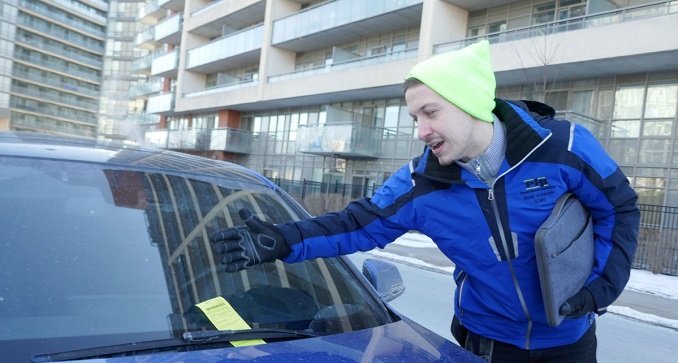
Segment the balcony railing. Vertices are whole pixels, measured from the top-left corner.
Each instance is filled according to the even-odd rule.
[[[98,13],[94,9],[87,6],[78,2],[69,1],[63,0],[52,0],[61,6],[66,7],[80,14],[96,21],[102,24],[105,24],[107,20],[105,16]],[[103,8],[108,8],[108,4],[104,3],[104,4],[99,3],[99,7],[103,5]]]
[[[139,97],[161,92],[163,87],[163,79],[159,78],[152,78],[145,82],[141,82],[137,83],[131,87],[128,94],[132,98]]]
[[[204,96],[206,95],[218,93],[231,91],[237,89],[248,87],[256,86],[258,83],[258,81],[254,79],[248,80],[238,81],[231,83],[209,87],[196,91],[183,93],[183,97],[187,98]]]
[[[237,55],[246,53],[254,50],[261,49],[263,43],[264,29],[263,24],[255,27],[243,30],[237,33],[230,34],[188,51],[187,65],[187,69],[193,68],[229,58]]]
[[[424,0],[403,0],[381,1],[349,0],[338,0],[327,2],[314,6],[273,22],[273,30],[272,43],[274,44],[295,39],[319,32],[384,14],[422,3]]]
[[[326,156],[334,156],[346,158],[379,158],[381,151],[381,143],[384,133],[384,129],[369,126],[359,123],[347,122],[345,123],[336,123],[320,125],[305,125],[299,126],[297,142],[297,152]]]
[[[169,92],[162,94],[153,96],[148,98],[147,111],[149,113],[162,113],[171,112],[174,108],[174,93]]]
[[[211,135],[209,147],[209,150],[217,150],[235,153],[247,154],[251,152],[253,136],[252,132],[244,130],[229,128],[223,128],[211,130]]]
[[[150,130],[145,133],[145,144],[146,146],[178,150],[197,150],[202,151],[213,150],[217,150],[236,153],[249,153],[251,150],[253,137],[251,132],[244,130],[229,128],[216,129],[188,128],[189,129],[169,130],[165,129],[161,130]]]
[[[165,129],[161,130],[145,131],[144,142],[146,146],[166,149],[183,150],[196,150],[197,146],[201,145],[198,141],[198,137],[200,134],[202,140],[204,130],[192,129],[169,130]]]
[[[150,27],[141,33],[137,34],[137,36],[135,40],[135,45],[137,46],[141,46],[147,43],[148,43],[152,42],[155,38],[155,29],[154,27]]]
[[[180,43],[181,31],[182,17],[179,13],[173,16],[162,21],[154,26],[154,40],[161,43],[176,44]]]
[[[417,48],[407,50],[397,51],[371,56],[355,58],[355,59],[340,61],[318,67],[303,69],[288,73],[276,75],[268,77],[268,82],[273,83],[291,79],[325,73],[352,68],[359,68],[371,65],[380,64],[408,59],[416,58],[418,52]]]
[[[479,36],[466,38],[462,40],[435,45],[432,53],[437,54],[459,49],[483,39],[487,39],[492,43],[500,43],[543,36],[567,31],[592,28],[622,23],[630,21],[678,13],[678,0],[647,4],[629,7],[622,9],[592,14],[556,21],[487,34]]]
[[[177,49],[166,54],[153,59],[151,69],[151,75],[153,76],[173,78],[172,76],[178,73],[179,58],[179,54]]]
[[[134,125],[150,125],[159,123],[160,116],[152,114],[140,112],[138,113],[131,113],[127,115],[127,121],[131,121]]]

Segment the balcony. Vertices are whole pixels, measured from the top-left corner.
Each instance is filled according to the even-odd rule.
[[[161,43],[176,45],[180,44],[181,40],[181,31],[182,17],[179,13],[164,20],[153,27],[154,31],[154,41]]]
[[[52,0],[53,2],[61,7],[66,8],[101,25],[105,25],[107,20],[106,17],[99,14],[93,9],[83,5],[78,2],[69,1],[63,0]],[[102,9],[108,9],[108,4],[104,4]],[[100,2],[99,6],[101,7],[103,5]]]
[[[179,12],[183,10],[185,6],[186,0],[157,0],[158,3],[160,7],[171,10],[177,12]]]
[[[156,28],[152,27],[147,29],[141,33],[137,34],[135,41],[135,45],[143,49],[154,50],[159,44],[155,40],[154,32],[155,34],[155,29]]]
[[[324,65],[317,67],[303,69],[288,73],[269,76],[268,83],[274,83],[297,78],[302,78],[320,74],[339,71],[349,69],[360,69],[364,67],[394,62],[411,59],[416,59],[418,52],[417,48],[405,50],[400,50],[374,55],[362,57],[349,53],[339,48],[333,47],[333,57]]]
[[[158,115],[146,113],[130,113],[127,117],[127,121],[131,121],[132,124],[137,125],[150,125],[157,124],[160,118]]]
[[[299,126],[297,140],[297,152],[306,153],[324,156],[330,156],[349,159],[375,159],[379,157],[381,152],[381,141],[385,130],[378,128],[369,126],[359,123],[350,123],[338,123],[319,125],[305,125]]]
[[[223,0],[221,1],[213,1],[195,9],[186,20],[184,27],[188,32],[211,39],[227,35],[263,22],[266,11],[266,0]]]
[[[185,0],[147,0],[140,8],[137,18],[141,23],[149,25],[154,25],[167,14],[167,10],[171,10],[177,12],[181,12],[184,8],[185,4]]]
[[[498,84],[512,85],[536,82],[552,82],[557,75],[558,80],[596,78],[633,73],[674,71],[678,52],[675,42],[678,19],[678,1],[674,0],[633,6],[540,24],[497,32],[448,43],[436,44],[432,53],[437,54],[461,48],[486,38],[492,45],[492,54],[503,54],[493,64]],[[519,55],[515,49],[522,49]]]
[[[153,114],[168,114],[173,112],[175,103],[174,96],[173,92],[166,93],[149,97],[147,107],[147,112]]]
[[[144,144],[147,146],[166,149],[179,150],[197,150],[199,146],[202,147],[202,143],[198,143],[198,139],[204,140],[203,130],[193,129],[189,129],[169,130],[165,129],[163,130],[159,130],[147,131],[144,136]]]
[[[193,71],[207,74],[214,73],[225,69],[237,67],[248,64],[258,63],[263,43],[264,28],[262,24],[215,40],[211,42],[188,51],[186,69]]]
[[[153,78],[146,81],[139,81],[131,87],[128,93],[130,98],[134,98],[145,97],[152,94],[161,92],[163,85],[163,80],[160,78]]]
[[[141,23],[149,25],[155,25],[158,21],[164,17],[167,12],[167,10],[160,7],[158,3],[163,0],[152,0],[144,2],[144,5],[140,6],[137,18]]]
[[[371,35],[419,25],[421,20],[423,4],[423,0],[366,1],[362,0],[338,0],[323,3],[296,13],[284,18],[274,21],[273,26],[272,45],[295,52],[300,52],[322,48],[330,44],[337,44]]]
[[[237,153],[250,153],[252,145],[252,133],[244,130],[226,128],[212,130],[187,128],[189,129],[169,130],[165,129],[161,130],[152,130],[145,133],[144,142],[146,146],[168,149],[179,150],[196,150],[200,151],[215,150]]]
[[[179,53],[176,49],[162,56],[153,59],[151,69],[151,76],[156,77],[176,78],[178,74],[179,57]]]
[[[132,73],[149,74],[151,68],[152,62],[155,57],[151,54],[135,59],[132,63]]]
[[[253,136],[251,131],[229,128],[222,128],[211,130],[211,134],[209,150],[217,151],[215,150],[244,154],[248,154],[251,152]]]

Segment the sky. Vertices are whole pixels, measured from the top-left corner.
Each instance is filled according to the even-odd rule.
[[[671,276],[658,274],[654,274],[650,271],[633,269],[631,272],[630,279],[625,289],[658,296],[669,299],[676,300],[676,307],[678,310],[678,276]],[[657,325],[678,329],[678,321],[640,312],[627,307],[613,305],[608,308],[608,312]],[[411,257],[403,256],[377,249],[370,252],[370,253],[390,259],[424,267],[428,269],[434,270],[446,273],[452,273],[455,267],[443,267]],[[423,235],[416,233],[408,233],[392,243],[399,245],[412,248],[437,248],[431,239]]]

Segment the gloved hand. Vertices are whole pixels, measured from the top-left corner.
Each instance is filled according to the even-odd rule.
[[[565,315],[565,318],[580,318],[591,312],[596,310],[595,302],[591,293],[588,289],[582,288],[578,293],[571,297],[564,303],[560,306],[559,312],[561,315]]]
[[[239,214],[246,226],[226,229],[215,232],[210,236],[210,240],[213,244],[213,250],[220,258],[220,262],[225,265],[225,269],[230,272],[234,272],[285,257],[290,254],[291,250],[285,241],[282,232],[274,225],[256,218],[249,210],[241,209]]]

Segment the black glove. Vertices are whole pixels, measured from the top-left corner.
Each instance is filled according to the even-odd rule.
[[[220,262],[225,265],[225,269],[230,272],[234,272],[285,257],[290,254],[291,250],[285,241],[282,232],[274,225],[256,218],[249,210],[242,209],[238,212],[246,226],[231,228],[218,231],[210,235],[210,240],[213,244],[213,250],[220,258]]]
[[[567,318],[580,318],[588,314],[588,313],[596,310],[595,302],[591,293],[588,289],[582,288],[578,293],[571,297],[564,303],[561,306],[559,310],[560,315],[564,315]]]

